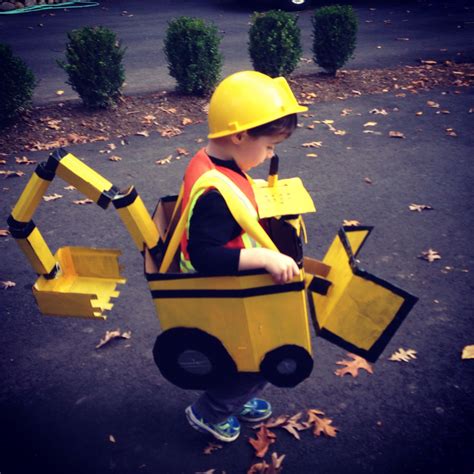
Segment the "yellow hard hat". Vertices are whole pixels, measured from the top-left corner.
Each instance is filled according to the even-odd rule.
[[[208,138],[217,138],[236,133],[256,127],[290,114],[308,111],[307,107],[299,105],[285,78],[283,77],[272,78],[264,74],[254,71],[241,71],[227,77],[219,84],[211,97],[208,116],[209,130]]]

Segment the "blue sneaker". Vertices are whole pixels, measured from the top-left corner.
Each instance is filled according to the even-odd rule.
[[[262,399],[254,398],[246,403],[241,411],[237,416],[242,420],[250,422],[256,422],[264,420],[268,418],[272,415],[272,409],[271,404],[267,401]]]
[[[207,423],[192,409],[192,406],[189,406],[184,410],[188,421],[193,428],[201,432],[210,434],[222,442],[231,442],[236,440],[240,434],[240,425],[236,417],[232,416],[220,423],[215,424]]]

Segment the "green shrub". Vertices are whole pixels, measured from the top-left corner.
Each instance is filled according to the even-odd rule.
[[[204,95],[212,91],[219,79],[222,66],[222,56],[219,49],[220,39],[216,26],[212,24],[207,24],[201,19],[183,16],[169,21],[164,42],[164,49],[167,60],[170,75],[177,80],[178,91],[187,94]]]
[[[25,64],[21,58],[14,56],[11,49],[8,45],[0,44],[0,127],[2,128],[9,124],[16,116],[30,105],[34,89],[37,84],[33,73],[29,67]]]
[[[313,23],[313,48],[314,60],[319,66],[323,68],[330,74],[335,75],[338,69],[342,67],[353,54],[356,46],[358,22],[354,11],[350,5],[333,5],[320,8],[316,10],[312,19]]]
[[[58,61],[59,65],[65,70],[69,78],[67,82],[78,93],[86,107],[93,108],[106,108],[113,105],[121,94],[120,90],[125,79],[125,74],[122,62],[125,50],[117,39],[115,33],[104,27],[84,27],[68,33],[69,41],[66,46],[66,62]]]
[[[286,12],[279,10],[272,10],[262,13],[255,13],[252,17],[252,23],[249,32],[249,52],[254,69],[272,77],[283,76],[288,76],[296,67],[300,59],[302,52],[300,39],[301,35],[301,31],[297,23],[298,17]]]

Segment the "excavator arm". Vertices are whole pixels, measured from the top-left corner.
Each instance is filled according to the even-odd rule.
[[[133,186],[122,192],[105,178],[70,153],[63,149],[58,149],[49,156],[48,160],[38,165],[13,209],[8,219],[9,230],[35,271],[39,276],[33,287],[33,291],[41,312],[45,314],[67,316],[76,316],[105,319],[105,313],[113,307],[112,299],[118,297],[117,285],[127,282],[121,274],[118,259],[121,251],[114,249],[101,249],[81,247],[67,247],[59,248],[54,256],[32,218],[53,179],[58,176],[71,185],[102,208],[107,209],[110,203],[114,206],[140,252],[144,252],[145,246],[152,251],[159,246],[160,238],[158,230],[139,195]]]

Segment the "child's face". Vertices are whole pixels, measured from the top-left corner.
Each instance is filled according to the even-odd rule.
[[[239,135],[237,143],[235,143],[233,158],[238,165],[243,171],[247,171],[261,164],[266,160],[273,157],[276,145],[284,141],[288,137],[285,134],[273,136],[261,136],[257,138],[251,136],[246,132],[237,135]]]

